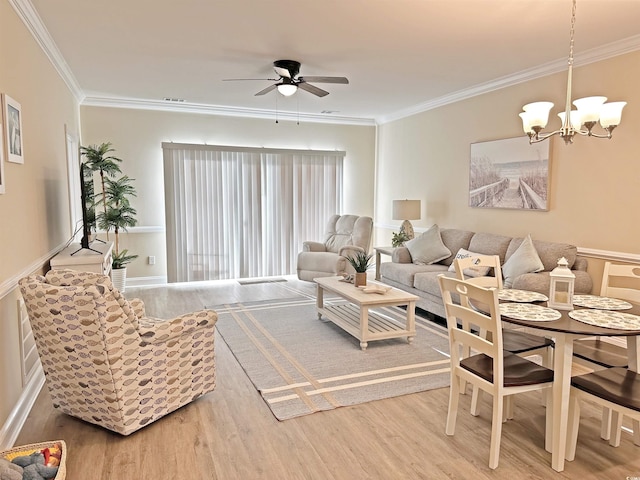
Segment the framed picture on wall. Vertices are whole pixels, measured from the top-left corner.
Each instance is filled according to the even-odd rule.
[[[5,193],[5,185],[4,164],[4,153],[3,136],[0,132],[0,195]],[[0,131],[1,133],[3,125],[0,121]]]
[[[10,162],[24,164],[22,133],[22,114],[20,104],[4,93],[3,98],[4,126],[5,140],[7,156],[7,160]]]
[[[530,145],[528,137],[527,136],[471,144],[469,188],[469,206],[480,208],[494,208],[548,211],[550,140]]]

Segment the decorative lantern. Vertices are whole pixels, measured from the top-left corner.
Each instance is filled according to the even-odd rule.
[[[573,310],[573,300],[575,276],[568,267],[568,261],[563,257],[558,260],[557,266],[554,270],[550,272],[550,292],[548,304],[549,307],[561,310]]]

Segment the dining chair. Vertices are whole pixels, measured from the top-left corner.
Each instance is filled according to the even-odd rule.
[[[458,279],[480,286],[500,290],[504,287],[499,255],[475,255],[465,258],[454,259],[454,268]],[[538,355],[542,356],[542,366],[551,367],[553,359],[553,341],[545,337],[507,328],[503,330],[503,347],[505,351],[524,357]],[[481,390],[474,388],[473,392],[471,413],[477,415],[478,407],[482,394]],[[512,418],[513,405],[509,402],[507,410],[507,418]],[[468,306],[468,300],[461,295],[460,300],[461,304]],[[464,383],[461,389],[465,390]],[[480,331],[481,336],[485,333]]]
[[[506,398],[515,394],[544,389],[552,386],[554,372],[525,358],[503,350],[503,331],[499,312],[497,290],[480,287],[458,279],[447,277],[443,274],[438,277],[443,299],[449,336],[451,369],[450,394],[446,427],[446,434],[450,436],[454,435],[462,381],[468,382],[493,396],[492,424],[489,460],[489,467],[493,469],[498,468],[502,427]],[[453,295],[464,297],[477,308],[454,303]],[[551,415],[547,415],[545,445],[550,445]],[[486,338],[472,331],[473,325],[487,332]]]
[[[628,364],[628,356],[626,348],[600,337],[594,337],[580,340],[574,342],[574,358],[580,363],[597,370],[605,368],[626,368]],[[605,262],[601,285],[600,296],[608,297],[640,303],[640,265],[624,265]],[[615,433],[615,427],[612,423],[611,411],[605,406],[603,409],[601,429],[601,438],[609,440],[612,435],[619,435],[619,431]],[[634,434],[640,435],[640,422],[633,422]]]
[[[580,409],[581,401],[585,400],[598,405],[613,412],[612,417],[613,428],[609,444],[615,447],[619,446],[621,438],[622,417],[625,415],[633,419],[635,424],[640,421],[640,374],[624,368],[612,368],[597,371],[572,378],[570,393],[566,459],[572,461],[575,457],[580,418]],[[640,446],[640,435],[634,431],[634,444]]]

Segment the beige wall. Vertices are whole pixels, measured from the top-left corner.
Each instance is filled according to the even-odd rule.
[[[345,150],[345,190],[344,213],[373,216],[375,153],[375,127],[321,124],[301,121],[299,125],[294,122],[253,119],[196,114],[83,106],[81,110],[82,124],[82,144],[86,145],[111,141],[116,151],[116,155],[123,159],[121,167],[124,173],[135,179],[138,196],[131,202],[138,211],[138,226],[143,227],[164,226],[164,190],[161,142],[202,143],[239,146],[331,150]],[[166,276],[166,251],[163,232],[139,234],[134,227],[123,241],[123,247],[141,256],[131,264],[127,277],[147,277]],[[146,263],[149,255],[156,256],[157,265],[151,266]]]
[[[17,278],[34,270],[41,270],[43,264],[69,237],[71,232],[68,195],[65,128],[79,136],[79,117],[78,104],[63,81],[8,2],[0,0],[0,92],[8,94],[22,106],[24,164],[4,163],[6,193],[0,196],[0,218],[2,222],[0,229],[0,426],[4,424],[22,393],[17,308],[17,301],[20,296],[16,286]]]
[[[493,232],[513,236],[531,235],[535,239],[573,243],[583,248],[639,254],[640,214],[638,195],[640,172],[640,157],[637,140],[640,129],[640,51],[579,68],[574,71],[573,98],[601,94],[607,95],[611,101],[627,100],[622,123],[611,140],[580,137],[568,146],[559,138],[553,138],[550,163],[550,210],[546,212],[468,208],[468,187],[470,143],[523,136],[519,114],[524,103],[547,99],[556,103],[549,123],[559,129],[559,119],[554,115],[563,109],[566,86],[566,73],[554,75],[462,101],[379,126],[375,216],[377,244],[390,244],[391,233],[398,230],[400,222],[391,219],[392,199],[422,199],[422,219],[412,222],[416,227],[427,228],[436,222],[441,226]]]

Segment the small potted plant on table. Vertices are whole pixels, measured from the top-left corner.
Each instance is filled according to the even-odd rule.
[[[367,282],[366,271],[371,265],[372,254],[368,254],[365,252],[357,252],[347,257],[346,257],[349,262],[356,271],[354,283],[356,287],[362,286],[366,286]]]

